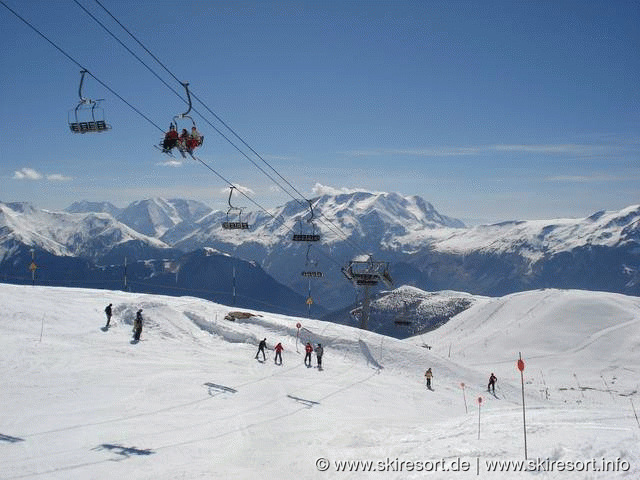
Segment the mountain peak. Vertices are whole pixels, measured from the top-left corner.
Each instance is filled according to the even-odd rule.
[[[68,213],[107,213],[115,217],[122,211],[110,202],[93,202],[85,200],[81,201],[75,202],[64,210]]]
[[[118,215],[118,219],[125,224],[146,235],[160,238],[169,230],[184,223],[193,224],[207,215],[211,212],[211,208],[202,203],[193,200],[175,199],[167,199],[158,197],[133,202]]]
[[[355,190],[347,191],[326,187],[314,189],[319,193],[324,193],[315,201],[314,210],[318,215],[331,221],[336,221],[342,230],[355,232],[362,237],[367,237],[372,235],[382,237],[384,242],[391,241],[392,237],[403,236],[415,231],[445,227],[450,228],[465,228],[462,221],[442,215],[428,202],[418,196],[404,196],[395,192],[374,192]]]

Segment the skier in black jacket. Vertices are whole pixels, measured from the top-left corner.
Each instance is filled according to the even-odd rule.
[[[255,359],[258,359],[258,355],[259,355],[261,351],[263,355],[263,360],[266,360],[266,357],[265,350],[267,346],[266,343],[266,338],[264,338],[259,344],[257,353],[256,354]]]
[[[322,362],[323,352],[323,348],[321,344],[318,344],[315,350],[317,359],[317,365],[318,369],[322,370]]]
[[[108,328],[110,323],[110,320],[112,316],[112,304],[110,303],[105,309],[105,313],[107,318],[107,322],[105,328]]]
[[[491,373],[489,380],[488,387],[488,391],[494,394],[495,396],[495,385],[497,381],[497,377],[493,374],[495,373]]]
[[[142,309],[139,309],[136,314],[136,318],[134,322],[134,341],[139,341],[142,330],[143,324]]]

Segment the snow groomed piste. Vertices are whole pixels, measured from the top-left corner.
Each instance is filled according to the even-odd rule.
[[[640,431],[631,406],[638,390],[639,351],[636,347],[640,324],[637,298],[618,295],[552,290],[529,292],[496,299],[481,299],[438,332],[401,341],[342,325],[257,312],[227,320],[231,308],[190,297],[176,298],[97,290],[0,285],[0,301],[3,306],[0,340],[3,354],[0,439],[3,462],[1,478],[255,478],[256,473],[275,478],[371,478],[372,473],[335,473],[341,469],[377,469],[381,478],[457,478],[530,478],[530,473],[494,472],[489,469],[517,468],[517,464],[495,463],[524,460],[522,418],[517,352],[523,350],[529,458],[547,466],[542,478],[568,478],[557,462],[571,463],[574,478],[604,478],[604,473],[584,469],[607,468],[606,478],[636,478],[640,461],[637,449]],[[303,366],[305,341],[324,345],[323,371]],[[146,321],[139,345],[130,345],[133,318],[141,307]],[[266,337],[268,349],[265,363],[254,361],[258,341]],[[272,347],[279,341],[284,347],[282,367],[274,364]],[[498,378],[495,398],[486,392],[488,375],[493,370]],[[104,333],[104,306],[113,302],[111,328]],[[423,374],[431,366],[433,392],[425,388]],[[468,471],[441,471],[456,466],[468,466]],[[433,349],[422,348],[426,339]]]

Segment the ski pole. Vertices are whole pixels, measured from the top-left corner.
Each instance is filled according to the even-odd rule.
[[[634,412],[635,417],[639,427],[640,429],[640,421],[636,412],[635,407],[633,403],[633,401],[630,397],[630,401]]]

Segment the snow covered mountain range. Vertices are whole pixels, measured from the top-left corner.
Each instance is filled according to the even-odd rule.
[[[156,248],[165,248],[169,246],[160,240],[145,235],[117,220],[109,213],[94,212],[79,214],[41,210],[28,203],[0,203],[0,258],[7,258],[21,245],[37,248],[58,256],[73,256],[91,258],[97,258],[118,244],[134,241],[141,242]]]
[[[268,213],[245,211],[241,219],[251,225],[247,231],[231,231],[222,229],[222,221],[238,219],[198,202],[179,199],[151,199],[135,202],[123,210],[106,203],[79,202],[71,206],[66,213],[40,210],[28,204],[0,203],[0,268],[12,258],[20,247],[38,249],[54,255],[86,259],[99,263],[106,257],[113,263],[123,263],[123,257],[142,260],[176,257],[182,253],[208,248],[256,263],[276,280],[304,296],[309,296],[309,286],[314,303],[333,311],[350,306],[356,296],[339,269],[356,255],[371,254],[377,260],[389,261],[396,286],[411,285],[427,291],[452,290],[482,295],[500,295],[529,289],[551,287],[602,290],[640,296],[640,204],[613,212],[599,212],[582,219],[512,221],[468,228],[460,221],[441,214],[430,204],[417,196],[359,191],[351,193],[324,194],[312,199],[314,222],[310,225],[310,209],[304,201],[292,201]],[[312,229],[321,235],[321,241],[309,247],[303,242],[292,242],[293,233],[311,233]],[[299,274],[309,263],[322,272],[324,277],[310,281]]]

